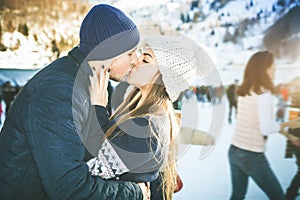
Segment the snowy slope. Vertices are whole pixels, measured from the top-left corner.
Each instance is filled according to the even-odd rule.
[[[252,1],[254,5],[250,5],[251,0],[243,0],[229,1],[225,6],[218,9],[209,9],[213,0],[202,0],[199,9],[190,10],[191,1],[177,0],[170,1],[166,0],[161,1],[157,0],[153,1],[143,0],[105,0],[100,3],[111,3],[115,6],[118,7],[131,15],[140,28],[157,25],[165,29],[178,30],[183,34],[192,39],[197,43],[206,45],[215,54],[217,67],[225,85],[233,81],[229,73],[233,73],[235,78],[242,79],[242,72],[247,60],[254,52],[262,49],[262,40],[264,33],[286,10],[281,12],[279,7],[276,12],[272,12],[272,7],[278,0],[260,0]],[[36,44],[29,37],[28,41],[22,44],[19,50],[13,51],[0,52],[0,68],[34,69],[43,67],[52,60],[50,48],[46,49]],[[224,43],[223,40],[227,30],[230,34],[234,34],[235,28],[244,20],[248,20],[255,19],[260,12],[260,20],[256,22],[246,30],[244,37],[238,38],[236,43],[228,42]],[[277,66],[281,76],[277,77],[276,82],[287,81],[292,78],[288,74],[292,71],[294,76],[299,75],[300,71],[296,69],[300,63],[292,63],[288,60],[277,60]],[[192,18],[199,10],[203,14],[204,18],[199,18],[198,22],[182,23],[180,16],[181,13],[188,15]],[[64,22],[60,20],[59,26],[63,27],[67,27],[68,21]],[[72,22],[77,29],[80,26],[80,21]],[[99,3],[97,0],[89,0],[93,4]],[[66,28],[61,28],[62,32]],[[70,31],[74,34],[75,30]],[[63,51],[62,55],[66,54]]]

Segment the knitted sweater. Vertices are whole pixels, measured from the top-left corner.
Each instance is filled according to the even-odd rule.
[[[274,121],[274,117],[275,115],[273,111],[274,105],[274,98],[270,92],[268,92],[258,95],[253,93],[249,96],[239,96],[238,101],[238,110],[237,121],[234,135],[232,139],[232,144],[237,147],[246,150],[260,153],[265,151],[265,146],[266,140],[264,136],[274,133],[278,132],[280,127],[279,124]]]
[[[161,138],[165,136],[167,139],[170,132],[170,127],[168,121],[168,117],[164,115],[161,116],[153,115],[142,117],[137,117],[126,120],[120,124],[118,126],[113,132],[111,136],[104,140],[98,152],[98,156],[88,161],[89,170],[93,176],[99,176],[105,179],[111,179],[138,182],[149,182],[153,181],[158,177],[158,173],[164,161],[167,154],[167,149],[168,145],[164,145],[161,140],[156,139],[158,135],[164,135],[159,137]],[[115,124],[115,120],[109,120],[109,116],[106,108],[102,106],[94,106],[100,126],[105,131],[110,127]]]

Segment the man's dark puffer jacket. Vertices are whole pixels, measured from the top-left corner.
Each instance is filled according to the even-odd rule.
[[[88,77],[91,72],[82,55],[76,47],[68,55],[59,59],[43,69],[29,81],[19,94],[11,107],[0,135],[0,200],[15,200],[53,199],[58,200],[77,199],[119,200],[124,199],[136,200],[143,199],[141,190],[137,184],[129,182],[104,180],[90,175],[86,163],[87,148],[92,154],[96,155],[99,142],[99,127],[90,103],[88,89]]]

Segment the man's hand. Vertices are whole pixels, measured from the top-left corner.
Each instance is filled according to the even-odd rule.
[[[289,133],[286,129],[287,127],[293,129],[300,128],[300,120],[296,119],[295,120],[291,120],[287,122],[281,124],[281,126],[280,133],[287,137],[287,139],[291,141],[293,145],[300,147],[300,138],[297,137]]]
[[[300,128],[300,120],[298,119],[293,119],[295,120],[291,120],[287,122],[287,125],[288,127],[293,129]]]
[[[145,182],[141,183],[137,183],[140,187],[143,193],[144,198],[142,199],[145,200],[150,200],[151,193],[150,190],[150,183],[148,182]]]
[[[288,134],[287,137],[292,143],[294,145],[298,147],[300,147],[300,138],[297,137],[292,135],[293,134]]]

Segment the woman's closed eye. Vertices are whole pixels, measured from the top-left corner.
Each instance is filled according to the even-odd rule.
[[[143,57],[144,57],[142,61],[145,63],[150,63],[151,62],[153,58],[152,55],[146,52],[144,54],[143,52]]]

